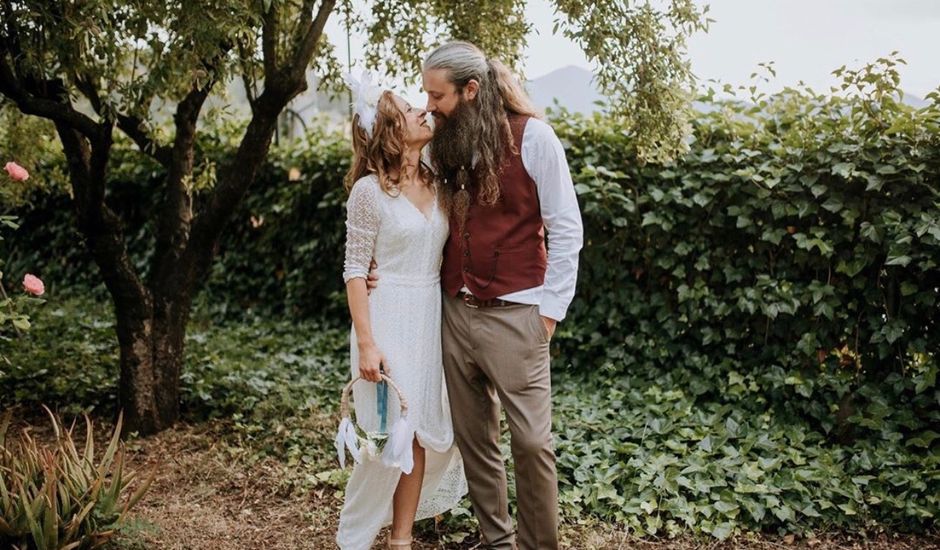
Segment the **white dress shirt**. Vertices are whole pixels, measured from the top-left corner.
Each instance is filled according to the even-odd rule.
[[[581,216],[563,147],[551,126],[539,119],[530,116],[526,124],[521,147],[521,156],[524,167],[535,183],[540,204],[540,212],[548,238],[547,259],[547,269],[543,285],[500,296],[503,300],[524,304],[539,305],[540,315],[559,321],[563,320],[574,295],[578,270],[579,252],[583,244],[583,230]]]

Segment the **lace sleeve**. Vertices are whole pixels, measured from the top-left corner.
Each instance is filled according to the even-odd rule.
[[[346,246],[343,276],[345,283],[356,277],[363,278],[367,277],[374,250],[375,243],[380,223],[379,208],[376,195],[376,188],[371,178],[365,178],[356,182],[351,191],[347,204],[346,231]]]

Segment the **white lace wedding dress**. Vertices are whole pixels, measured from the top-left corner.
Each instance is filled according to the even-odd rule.
[[[441,351],[441,294],[439,276],[443,246],[449,231],[447,218],[436,203],[426,216],[404,196],[393,197],[384,192],[375,176],[366,176],[355,183],[347,203],[347,234],[344,280],[367,276],[371,259],[375,257],[379,282],[368,298],[372,332],[378,347],[385,356],[391,377],[404,393],[409,405],[408,417],[426,454],[426,468],[416,520],[432,517],[455,507],[467,490],[462,461],[453,439],[453,428],[443,375]],[[381,527],[391,523],[393,496],[401,474],[399,469],[385,466],[380,459],[364,460],[356,464],[347,485],[336,541],[343,550],[369,549]],[[360,381],[353,386],[355,420],[366,432],[379,428],[376,384]],[[399,401],[394,391],[388,388],[387,426],[391,427],[399,417]],[[352,376],[358,376],[358,350],[355,329],[351,333],[350,355]]]

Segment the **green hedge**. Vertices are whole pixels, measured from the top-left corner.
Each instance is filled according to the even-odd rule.
[[[620,373],[692,372],[684,382],[693,396],[738,400],[759,411],[771,406],[787,414],[812,419],[821,432],[847,441],[857,437],[920,437],[940,421],[936,381],[940,335],[936,316],[940,279],[940,109],[937,105],[917,111],[896,102],[889,90],[846,99],[830,98],[790,90],[752,103],[724,102],[719,110],[697,117],[689,154],[670,166],[638,164],[628,135],[607,120],[560,113],[551,119],[567,150],[587,226],[577,297],[556,341],[557,367],[580,372],[603,370],[615,378]],[[214,269],[199,300],[219,316],[239,318],[253,313],[346,322],[341,277],[344,201],[340,180],[348,164],[348,146],[341,134],[316,129],[304,142],[278,147],[226,231]],[[48,191],[65,185],[43,185],[18,213],[23,223],[19,233],[0,243],[9,266],[30,267],[51,286],[96,281],[96,273],[72,228],[67,196]],[[148,225],[161,173],[124,144],[111,173],[108,202],[127,217],[134,261],[146,271],[151,233]],[[210,161],[199,168],[196,181],[205,181],[239,129],[227,128],[202,139],[199,151]]]

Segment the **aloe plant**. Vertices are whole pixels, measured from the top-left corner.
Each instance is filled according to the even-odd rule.
[[[24,430],[22,438],[7,438],[11,412],[6,412],[0,420],[0,546],[7,547],[66,550],[97,548],[106,543],[115,533],[130,509],[140,501],[153,481],[153,474],[131,494],[127,494],[138,474],[126,471],[126,452],[120,436],[123,417],[119,416],[108,445],[96,463],[93,422],[85,415],[86,432],[84,449],[80,453],[73,437],[74,426],[66,431],[54,414],[44,406],[51,420],[56,440],[52,446],[41,445]]]

